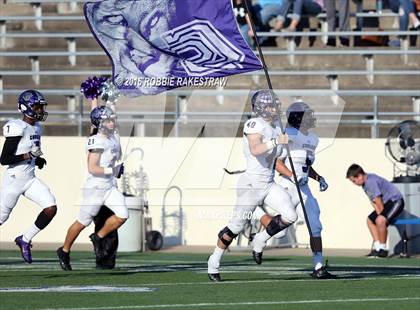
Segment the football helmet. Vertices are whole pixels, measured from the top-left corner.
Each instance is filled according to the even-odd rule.
[[[97,130],[114,131],[115,129],[116,128],[108,129],[104,126],[104,121],[107,120],[111,120],[115,125],[116,121],[116,116],[113,110],[110,108],[106,106],[100,106],[93,109],[90,114],[91,123]]]
[[[316,125],[316,119],[314,115],[314,111],[303,101],[296,101],[289,106],[286,112],[287,121],[288,125],[297,129],[298,130],[302,128],[307,129],[314,128]]]
[[[277,97],[272,90],[266,89],[256,91],[251,100],[252,108],[253,112],[259,117],[261,117],[267,121],[272,121],[278,118],[279,116],[280,103]]]
[[[30,118],[34,119],[38,121],[45,121],[49,113],[44,110],[47,104],[45,99],[43,95],[39,91],[35,90],[26,90],[19,95],[18,102],[18,110],[25,115]]]

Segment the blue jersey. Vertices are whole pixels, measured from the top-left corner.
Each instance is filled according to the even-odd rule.
[[[402,199],[402,196],[397,187],[385,179],[377,175],[372,173],[368,173],[367,178],[364,184],[363,183],[363,188],[365,192],[368,196],[372,202],[376,197],[381,197],[384,204],[390,201],[396,201]]]

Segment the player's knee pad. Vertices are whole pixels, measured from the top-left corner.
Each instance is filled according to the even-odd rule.
[[[35,224],[38,228],[42,230],[43,229],[49,224],[55,215],[56,213],[56,207],[54,212],[53,210],[54,208],[49,210],[49,212],[45,209],[39,213],[39,214],[35,222]],[[47,209],[49,209],[48,207]]]
[[[275,215],[265,229],[270,236],[274,236],[275,235],[286,228],[292,224],[294,223],[292,222],[288,222],[284,220],[282,220],[282,216],[280,215]]]
[[[225,227],[218,233],[218,237],[223,244],[227,247],[232,243],[233,239],[237,237],[239,235],[234,233],[227,227]],[[230,240],[225,239],[225,234],[231,238]]]
[[[319,235],[318,237],[310,237],[310,245],[312,252],[322,252],[322,239]]]
[[[53,205],[55,206],[51,206],[43,209],[43,210],[47,216],[51,218],[52,219],[56,215],[57,211],[57,206]]]

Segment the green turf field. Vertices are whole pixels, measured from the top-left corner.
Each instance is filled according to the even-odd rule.
[[[329,257],[330,270],[338,275],[341,279],[333,280],[312,280],[309,276],[311,269],[311,257],[266,257],[262,266],[255,265],[250,257],[245,255],[226,255],[223,262],[223,283],[212,283],[207,280],[206,269],[206,255],[198,254],[168,254],[164,253],[124,254],[119,256],[117,269],[110,270],[95,270],[93,253],[81,252],[72,254],[73,272],[65,272],[61,270],[56,260],[54,252],[34,252],[34,263],[30,265],[22,262],[18,251],[0,251],[0,309],[72,309],[76,310],[91,309],[159,309],[163,308],[188,309],[364,309],[420,309],[420,259],[378,259]],[[22,291],[29,288],[33,291]]]

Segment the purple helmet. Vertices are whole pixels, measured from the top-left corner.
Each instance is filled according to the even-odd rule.
[[[106,106],[100,106],[93,109],[90,114],[91,123],[95,128],[102,129],[101,125],[103,120],[112,120],[115,122],[116,115],[112,109]]]
[[[267,120],[273,120],[278,118],[279,112],[279,108],[280,103],[277,97],[272,90],[266,89],[255,92],[251,99],[252,107],[253,112],[259,117],[261,117]]]
[[[39,91],[35,90],[26,90],[19,95],[18,102],[18,110],[25,115],[30,118],[35,119],[38,121],[45,121],[49,113],[44,110],[47,104],[43,95]]]

